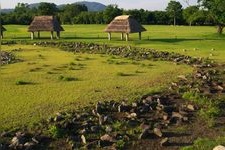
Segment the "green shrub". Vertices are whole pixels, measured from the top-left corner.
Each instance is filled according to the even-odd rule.
[[[126,144],[124,140],[118,140],[115,144],[117,149],[119,150],[123,150],[125,146],[125,144]]]
[[[58,127],[54,125],[50,127],[48,131],[50,135],[54,138],[59,138],[63,136],[63,130]]]

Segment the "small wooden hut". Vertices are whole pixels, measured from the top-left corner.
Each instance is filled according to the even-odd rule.
[[[0,32],[1,36],[1,39],[3,39],[4,35],[3,33],[5,33],[3,32],[7,30],[1,25],[1,34]]]
[[[34,39],[34,33],[37,32],[38,34],[38,38],[40,38],[40,32],[43,31],[47,31],[51,32],[51,39],[53,39],[54,32],[56,32],[56,38],[59,39],[60,37],[60,32],[64,30],[57,19],[55,18],[57,17],[51,16],[35,16],[34,20],[33,20],[28,29],[28,32],[31,32],[31,39]]]
[[[123,16],[119,16],[115,17],[113,21],[109,24],[105,30],[105,32],[108,32],[108,39],[111,40],[111,33],[113,32],[117,33],[121,33],[121,40],[125,39],[124,38],[124,33],[126,36],[126,41],[130,40],[129,39],[129,34],[134,33],[139,33],[139,38],[141,41],[141,33],[147,30],[131,16],[129,15],[121,15]]]

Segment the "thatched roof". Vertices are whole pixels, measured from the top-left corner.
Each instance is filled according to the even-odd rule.
[[[59,22],[56,18],[57,17],[51,16],[36,16],[30,25],[28,29],[29,32],[45,31],[64,31],[64,30],[61,26]]]
[[[109,24],[105,30],[105,32],[117,32],[130,33],[134,33],[146,31],[146,29],[131,16],[127,15],[123,15],[121,16],[115,17],[113,21]]]
[[[6,30],[1,24],[1,31],[6,31]]]

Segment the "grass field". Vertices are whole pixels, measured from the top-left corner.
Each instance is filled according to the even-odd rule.
[[[13,46],[3,46],[2,49],[9,51],[17,49],[14,53],[24,61],[22,62],[5,66],[1,68],[0,79],[0,96],[1,100],[0,111],[0,130],[11,127],[31,124],[49,116],[61,110],[69,109],[73,109],[79,106],[88,104],[90,102],[95,102],[100,100],[123,99],[127,98],[132,99],[146,93],[158,90],[173,80],[179,75],[189,73],[193,70],[186,66],[178,66],[168,62],[160,62],[144,61],[138,62],[126,59],[103,55],[75,54],[64,52],[57,49],[32,46],[15,45]],[[132,34],[130,42],[120,41],[120,34],[113,34],[112,42],[107,40],[107,34],[103,32],[106,25],[64,25],[65,32],[62,33],[62,38],[58,41],[72,41],[93,42],[102,44],[104,43],[112,45],[129,45],[167,51],[171,51],[193,56],[202,57],[207,57],[223,63],[225,59],[225,48],[224,43],[225,39],[224,35],[217,36],[215,27],[155,26],[145,26],[148,31],[143,33],[143,40],[139,41],[136,34]],[[30,41],[27,26],[19,25],[6,25],[5,40],[26,40]],[[48,40],[50,33],[43,32],[41,40]]]
[[[74,109],[80,106],[84,106],[91,102],[96,102],[100,100],[116,100],[127,99],[131,100],[144,94],[161,89],[168,83],[176,79],[178,75],[190,73],[193,68],[182,65],[177,65],[168,62],[138,61],[130,60],[113,56],[82,54],[75,54],[62,51],[58,49],[48,48],[33,46],[14,45],[12,46],[3,46],[2,49],[9,51],[14,50],[15,55],[24,61],[14,64],[3,66],[0,71],[0,96],[1,100],[0,105],[0,130],[23,125],[28,125],[37,122],[42,118],[46,118],[59,111],[70,109]]]
[[[196,26],[192,27],[186,26],[144,26],[148,31],[143,33],[143,40],[141,41],[138,40],[137,34],[131,34],[131,41],[127,42],[123,41],[120,41],[120,34],[112,34],[112,41],[107,41],[107,34],[103,32],[106,25],[64,25],[65,32],[62,33],[61,41],[81,41],[86,42],[105,43],[113,45],[130,45],[134,46],[151,48],[159,50],[164,50],[171,51],[193,56],[200,57],[208,57],[217,61],[224,61],[225,57],[225,48],[224,43],[225,39],[225,35],[220,35],[216,34],[216,27],[210,26],[212,27],[202,27]],[[29,40],[29,34],[27,31],[28,26],[16,25],[6,25],[7,30],[8,30],[5,34],[5,39],[8,40],[12,39],[19,40]],[[49,39],[50,34],[48,33],[42,33],[43,40]]]

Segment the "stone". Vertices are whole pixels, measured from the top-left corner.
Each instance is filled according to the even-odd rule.
[[[106,134],[100,137],[101,142],[102,141],[114,142],[113,141],[113,137],[109,136],[111,135]]]
[[[33,136],[32,141],[37,144],[40,142],[34,137]]]
[[[150,129],[150,125],[143,123],[140,125],[140,127],[142,130],[149,129]]]
[[[81,135],[81,140],[83,144],[87,144],[87,143],[86,139],[84,135]]]
[[[218,85],[217,88],[218,90],[223,91],[224,89],[222,86]]]
[[[187,81],[187,79],[185,75],[181,75],[177,77],[182,80]]]
[[[98,102],[96,105],[96,111],[97,113],[102,114],[102,108],[100,103]]]
[[[145,139],[149,134],[149,129],[147,127],[146,130],[145,128],[139,136],[138,139]]]
[[[214,146],[213,150],[225,150],[225,147],[221,145],[219,145],[215,147]]]
[[[162,117],[164,121],[168,120],[169,117],[168,114],[164,114],[163,117]]]
[[[63,120],[62,114],[61,113],[57,113],[55,118],[54,119],[55,123],[56,122]]]
[[[160,143],[161,146],[168,146],[169,144],[169,138],[165,138],[161,140]]]
[[[108,133],[112,132],[112,130],[113,130],[111,126],[106,126],[105,132],[106,131]]]
[[[162,131],[158,128],[154,128],[153,131],[153,133],[159,137],[162,137],[163,136]]]
[[[30,150],[33,149],[36,144],[37,143],[31,142],[26,142],[24,145],[24,148],[25,146],[26,150]]]
[[[172,118],[177,118],[182,119],[183,117],[180,113],[176,112],[172,112]]]
[[[128,118],[132,119],[133,118],[137,118],[137,114],[135,113],[130,113],[132,114],[128,114],[127,117]]]
[[[9,136],[9,132],[3,131],[0,136],[1,137],[5,137]]]
[[[195,111],[195,109],[194,105],[188,104],[187,107],[187,109],[191,111]]]
[[[139,105],[138,104],[133,102],[132,105],[133,108],[135,108]]]

